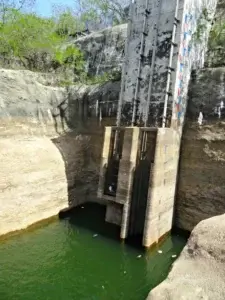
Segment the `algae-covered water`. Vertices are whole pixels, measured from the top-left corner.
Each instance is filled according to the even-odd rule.
[[[171,255],[179,254],[186,242],[186,238],[175,235],[168,238],[160,247],[162,254],[158,253],[157,249],[149,253],[136,246],[119,242],[118,238],[119,228],[104,223],[104,207],[90,205],[86,205],[82,208],[77,208],[74,214],[65,219],[54,222],[41,228],[12,237],[6,241],[0,242],[0,300],[140,300],[145,299],[151,289],[165,279],[174,260]]]

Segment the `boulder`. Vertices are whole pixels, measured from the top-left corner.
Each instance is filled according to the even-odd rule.
[[[167,279],[149,293],[147,300],[198,300],[202,299],[209,300],[213,299],[218,300],[225,300],[225,218],[225,214],[202,221],[198,224],[192,232],[187,244],[183,250],[180,256],[174,264],[170,273],[169,274]]]

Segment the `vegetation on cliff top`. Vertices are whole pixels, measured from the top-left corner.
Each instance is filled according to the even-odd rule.
[[[73,70],[77,78],[82,78],[86,80],[84,73],[84,60],[82,52],[73,45],[65,46],[69,37],[76,37],[80,31],[98,29],[102,26],[104,27],[125,21],[126,14],[123,8],[123,4],[127,1],[107,0],[77,0],[74,10],[61,6],[56,7],[51,17],[45,18],[39,16],[33,13],[31,7],[35,0],[0,0],[0,59],[4,62],[16,61],[21,65],[28,69],[35,71],[50,71],[58,69],[62,71],[69,68]],[[88,81],[94,81],[89,78]]]
[[[22,65],[27,69],[35,71],[50,71],[59,70],[62,72],[69,69],[73,71],[74,75],[74,80],[81,80],[88,84],[101,83],[110,80],[118,79],[119,74],[104,74],[100,76],[88,77],[84,70],[85,61],[82,52],[73,45],[65,46],[69,38],[78,36],[82,31],[97,30],[121,23],[126,22],[128,11],[127,6],[130,0],[74,0],[74,9],[63,6],[63,5],[55,7],[51,17],[45,18],[37,15],[32,12],[32,6],[36,0],[0,0],[0,61],[1,63],[15,61]],[[225,26],[224,17],[220,21],[218,19],[211,32],[209,43],[209,49],[222,48],[225,46],[224,38]],[[204,37],[206,22],[210,22],[208,9],[204,9],[198,23],[197,30],[193,38],[199,41]],[[72,82],[65,79],[65,85]]]
[[[214,20],[212,19],[213,13],[206,8],[204,8],[201,13],[200,17],[197,22],[197,27],[196,31],[193,36],[194,41],[200,42],[200,43],[204,41],[205,36],[205,32],[207,25],[207,24],[211,23],[212,27],[209,38],[208,45],[208,50],[211,51],[217,48],[224,48],[225,46],[225,18],[224,14],[217,16]],[[224,6],[223,9],[225,8]]]
[[[83,66],[83,59],[82,54],[78,48],[69,46],[67,47],[62,47],[66,40],[66,36],[63,36],[57,33],[58,24],[56,19],[52,18],[43,18],[31,13],[26,13],[21,10],[23,6],[17,8],[15,3],[10,2],[7,0],[0,1],[0,54],[2,61],[16,59],[27,68],[31,70],[43,70],[45,67],[47,71],[51,65],[52,70],[62,66],[74,65],[73,66],[76,72],[81,71]],[[24,0],[22,4],[26,4]]]

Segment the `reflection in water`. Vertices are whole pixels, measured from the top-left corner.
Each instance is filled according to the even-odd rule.
[[[1,269],[0,276],[0,299],[7,300],[41,300],[45,299],[52,300],[92,300],[144,300],[151,289],[165,278],[173,261],[171,256],[180,252],[185,242],[185,238],[177,237],[167,239],[161,248],[164,253],[160,254],[155,250],[149,254],[145,253],[142,248],[135,248],[118,241],[118,228],[109,224],[104,223],[104,207],[91,204],[78,208],[72,216],[31,232],[20,235],[0,244]]]

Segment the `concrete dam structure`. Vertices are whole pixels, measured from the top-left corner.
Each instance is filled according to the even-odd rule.
[[[149,247],[157,242],[172,229],[181,140],[187,104],[187,93],[192,71],[203,67],[209,34],[217,2],[216,0],[175,0],[171,1],[163,0],[140,0],[132,3],[131,7],[127,41],[126,47],[116,125],[112,127],[106,127],[102,155],[98,193],[98,198],[107,201],[106,221],[122,226],[120,237],[125,240],[128,236],[141,235],[144,247]],[[197,40],[199,29],[204,22],[203,40]],[[201,111],[198,122],[201,123]]]
[[[127,24],[117,26],[93,33],[86,37],[71,41],[71,44],[79,44],[84,53],[88,69],[90,74],[103,74],[109,70],[119,71],[118,79],[95,85],[77,85],[64,88],[57,85],[57,79],[50,74],[42,74],[24,70],[0,69],[0,121],[1,125],[0,142],[1,175],[0,190],[0,235],[25,228],[37,222],[57,215],[59,211],[90,202],[99,202],[107,206],[106,221],[122,225],[122,220],[126,219],[124,230],[129,236],[144,231],[147,225],[146,212],[151,210],[149,221],[159,237],[164,230],[158,226],[166,222],[167,232],[173,219],[175,227],[190,231],[201,221],[225,212],[224,189],[225,134],[224,84],[225,80],[224,56],[221,47],[210,47],[214,32],[224,18],[224,1],[219,0],[217,4],[215,17],[213,3],[207,1],[193,2],[188,8],[196,18],[188,17],[194,22],[191,28],[191,41],[188,35],[189,56],[183,58],[177,54],[185,44],[178,42],[187,37],[182,26],[185,16],[183,9],[183,2],[179,2],[177,24],[174,40],[173,56],[167,107],[167,116],[163,125],[163,114],[172,36],[174,26],[175,6],[166,13],[170,23],[169,27],[165,14],[160,17],[157,38],[157,47],[154,51],[150,36],[153,29],[149,26],[158,20],[154,12],[146,17],[146,31],[149,36],[144,35],[144,47],[140,49],[144,16],[145,2],[141,8],[136,9],[137,3],[133,4],[133,18],[140,20],[140,28],[136,28],[135,22],[130,22],[127,41]],[[110,153],[117,148],[121,154],[119,164],[115,155],[110,163],[106,151],[102,156],[105,126],[109,135],[112,130],[112,139],[117,128],[121,130],[119,147],[105,144],[104,150],[110,149]],[[133,112],[133,107],[141,49],[147,56],[142,56],[135,114]],[[134,209],[139,202],[133,202],[126,190],[128,184],[134,184],[129,190],[132,197],[152,200],[145,200],[140,210]],[[116,183],[110,182],[111,166],[115,166]],[[109,184],[99,186],[99,164],[106,165],[101,170],[100,182],[104,181]],[[175,193],[173,171],[179,175]],[[146,125],[146,106],[149,102],[149,117]],[[211,18],[213,23],[207,50],[208,33],[211,25]],[[168,138],[168,143],[159,147],[160,140]],[[126,46],[126,61],[123,65],[125,41],[129,42]],[[61,119],[59,107],[65,111],[65,119]],[[124,88],[120,94],[122,63],[123,67],[122,85]],[[168,135],[169,132],[178,143],[177,147]],[[154,58],[153,77],[151,77],[151,62]],[[182,139],[179,159],[175,153],[179,152],[181,134]],[[170,217],[168,210],[174,210],[174,218]],[[133,140],[138,139],[132,146],[130,142],[133,135]],[[190,80],[184,76],[192,77],[188,87],[186,83]],[[128,173],[128,168],[133,169],[133,175]],[[159,134],[162,130],[168,131],[165,135]],[[128,198],[134,205],[128,206]],[[153,230],[149,233],[154,241]],[[168,202],[163,202],[168,193]],[[183,77],[177,73],[183,70]],[[168,5],[162,3],[160,9]],[[136,119],[132,125],[133,114]],[[183,115],[178,109],[184,109]],[[179,160],[179,171],[176,166]],[[139,145],[144,141],[142,149]]]

